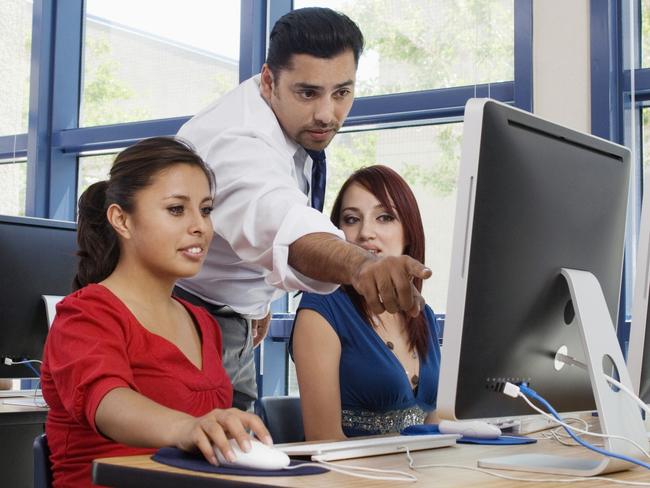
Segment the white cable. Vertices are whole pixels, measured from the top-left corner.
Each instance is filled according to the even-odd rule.
[[[550,437],[557,439],[555,440],[567,439],[571,439],[572,443],[567,443],[564,445],[580,445],[574,442],[572,438],[561,425],[555,428],[550,430]],[[592,432],[590,428],[591,426],[588,422],[583,419],[571,417],[564,417],[563,419],[567,424],[571,425],[571,422],[576,421],[580,421],[583,425],[583,429],[588,432]],[[583,434],[578,433],[578,436],[582,436]]]
[[[575,432],[578,432],[587,435],[603,438],[616,439],[623,440],[633,445],[648,458],[650,458],[650,453],[634,440],[621,436],[610,434],[604,434],[585,431],[581,429],[575,428],[561,421],[556,419],[551,415],[534,405],[522,392],[517,395],[524,400],[530,407],[545,417],[562,426]]]
[[[602,374],[607,381],[621,390],[636,402],[640,408],[646,412],[646,414],[650,415],[650,407],[625,385],[614,378],[603,372]],[[555,357],[566,364],[576,366],[588,371],[588,369],[586,364],[572,357],[561,354],[557,354]],[[622,438],[634,443],[636,446],[636,443],[626,438]],[[616,438],[613,435],[609,437]],[[574,430],[579,432],[579,430],[575,429]],[[527,398],[523,396],[528,401]]]
[[[557,427],[548,432],[539,432],[543,439],[548,439],[552,437],[551,432],[557,433],[559,437],[570,437],[564,430],[562,427]],[[564,421],[568,424],[571,422],[580,422],[583,426],[584,430],[589,431],[590,426],[588,422],[581,418],[577,417],[564,417]],[[527,437],[532,437],[531,435]]]
[[[610,383],[620,389],[634,400],[646,413],[650,415],[650,407],[631,390],[626,386],[617,380],[603,372],[604,378]],[[588,371],[588,369],[586,364],[572,357],[562,354],[557,354],[556,358],[566,364],[576,366]]]
[[[335,464],[322,460],[315,456],[313,458],[319,464],[327,466],[328,468],[341,473],[370,479],[378,479],[402,481],[417,481],[417,477],[409,473],[396,470],[391,470],[372,468],[340,464]],[[394,474],[401,476],[402,477],[380,477],[369,475],[364,475],[346,472],[345,469],[379,473]],[[344,468],[344,470],[337,469],[339,468]]]
[[[576,442],[567,434],[563,432],[563,427],[559,427],[555,429],[546,437],[543,439],[549,440],[553,440],[565,446],[570,447],[583,447],[582,445]],[[591,442],[592,445],[598,447],[605,447],[604,443],[600,442],[600,443]]]
[[[38,360],[30,360],[14,361],[10,358],[5,356],[4,360],[4,364],[9,366],[14,365],[24,364],[31,363],[35,363],[42,364],[42,361]]]
[[[28,360],[14,361],[8,357],[4,357],[4,364],[10,366],[23,364],[34,363],[42,364],[42,360]],[[38,394],[38,390],[42,390],[39,385],[34,389],[33,400],[34,405],[38,407],[48,407],[47,402],[43,401],[39,401]],[[23,397],[28,398],[31,396],[29,395],[22,395]],[[40,379],[38,384],[40,385]]]
[[[650,407],[644,402],[632,391],[626,386],[607,374],[603,373],[606,380],[624,392],[634,400],[646,413],[650,415]]]
[[[320,459],[316,456],[312,457],[315,462],[302,463],[298,465],[282,468],[286,470],[298,469],[305,466],[324,467],[332,471],[340,473],[345,475],[367,479],[391,481],[414,482],[418,481],[417,477],[409,473],[395,470],[380,469],[331,463]],[[398,476],[375,476],[352,472],[348,470],[361,471],[400,475]]]
[[[621,480],[605,477],[598,476],[588,477],[552,478],[524,478],[506,475],[483,468],[470,466],[449,464],[438,464],[416,465],[407,446],[406,454],[409,464],[409,468],[413,470],[428,468],[443,468],[467,470],[473,471],[503,479],[514,481],[546,483],[569,483],[589,481],[606,481],[619,484],[637,486],[650,486],[650,482],[641,482]]]
[[[574,441],[569,434],[567,434],[563,427],[559,426],[546,432],[541,432],[539,437],[532,437],[541,440],[554,440],[563,445],[570,447],[583,447]],[[579,422],[584,425],[584,430],[591,433],[589,429],[592,426],[585,420],[578,417],[565,417],[563,420],[570,425],[570,422]],[[592,445],[600,447],[605,446],[601,443],[597,444],[592,442]]]
[[[409,455],[409,467],[414,470],[426,468],[444,468],[466,470],[474,471],[491,476],[507,480],[525,482],[548,483],[568,483],[594,481],[605,481],[618,484],[636,486],[645,486],[650,487],[650,482],[641,482],[621,480],[605,477],[596,476],[592,477],[556,478],[525,478],[510,476],[483,468],[469,466],[449,464],[440,464],[418,465],[412,464],[412,459]]]

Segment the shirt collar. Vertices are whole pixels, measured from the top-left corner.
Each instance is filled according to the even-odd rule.
[[[276,116],[275,117],[279,127],[282,132],[286,144],[287,150],[292,155],[294,159],[301,158],[303,161],[307,159],[307,154],[305,150],[298,144],[289,137],[281,126]],[[271,107],[261,93],[261,74],[258,74],[252,77],[257,86],[260,92],[260,97],[263,101],[269,108],[273,112]]]

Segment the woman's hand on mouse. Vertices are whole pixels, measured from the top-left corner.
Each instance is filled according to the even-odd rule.
[[[247,452],[251,449],[249,430],[253,432],[258,439],[268,445],[272,445],[272,439],[262,420],[256,415],[233,408],[228,409],[216,409],[201,417],[189,417],[178,425],[175,446],[186,451],[198,449],[211,464],[218,465],[214,449],[215,447],[221,451],[226,459],[232,462],[236,459],[228,439],[232,438],[236,439],[242,451]]]

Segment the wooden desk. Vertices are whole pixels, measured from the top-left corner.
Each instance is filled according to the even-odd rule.
[[[1,402],[5,399],[0,397],[0,477],[2,486],[13,487],[33,487],[33,442],[36,436],[44,433],[44,425],[47,414],[47,408],[5,405]]]
[[[447,468],[429,468],[410,472],[405,454],[393,455],[343,461],[338,463],[378,468],[395,469],[415,474],[420,481],[413,483],[400,483],[392,481],[377,481],[351,477],[331,472],[321,475],[289,477],[239,477],[207,474],[178,469],[159,464],[144,456],[109,458],[95,461],[93,471],[93,481],[98,484],[121,488],[136,487],[190,487],[194,488],[213,487],[290,487],[383,488],[391,487],[395,485],[419,488],[434,486],[438,488],[469,486],[496,487],[522,487],[522,482],[504,480],[473,471]],[[544,440],[532,445],[516,446],[484,446],[460,444],[456,446],[412,453],[416,464],[452,464],[476,467],[476,461],[480,458],[520,453],[543,452],[578,457],[586,454],[583,448],[562,446],[551,440]],[[607,475],[612,478],[650,482],[650,473],[642,468],[634,468],[628,471]],[[500,473],[523,478],[548,478],[554,476],[510,471],[500,471]],[[611,483],[600,480],[579,483],[578,487],[612,487]],[[526,483],[525,487],[548,487],[553,485],[549,483]]]

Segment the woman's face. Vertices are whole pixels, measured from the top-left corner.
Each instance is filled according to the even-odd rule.
[[[388,209],[382,206],[376,197],[362,186],[354,183],[348,187],[343,196],[339,226],[345,234],[347,241],[358,245],[376,255],[393,256],[398,256],[403,254],[406,245],[403,226],[394,207]]]
[[[152,184],[137,192],[134,199],[134,212],[128,216],[130,238],[124,241],[124,249],[143,266],[153,274],[161,277],[174,279],[192,276],[198,273],[206,255],[213,233],[212,223],[210,218],[213,202],[207,177],[199,167],[183,164],[178,164],[164,169],[153,178]]]

